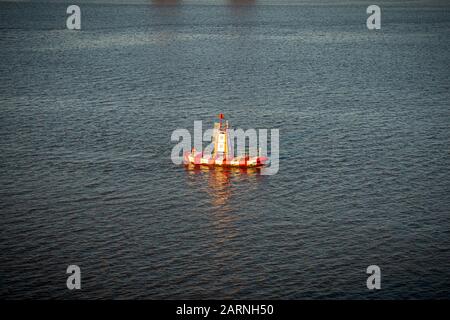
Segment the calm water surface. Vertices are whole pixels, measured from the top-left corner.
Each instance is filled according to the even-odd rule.
[[[450,294],[450,90],[450,6],[426,4],[382,4],[382,30],[370,33],[365,26],[367,3],[286,6],[180,5],[175,6],[83,4],[81,32],[65,30],[66,4],[0,3],[0,296],[4,298],[149,298],[362,298],[448,298]],[[219,112],[225,113],[234,127],[280,129],[280,171],[275,176],[263,176],[250,172],[190,169],[175,165],[170,161],[172,131],[178,128],[193,130],[193,120],[202,120],[207,128]],[[72,292],[66,289],[66,269],[69,264],[78,264],[82,271],[82,291]],[[374,292],[366,290],[366,268],[373,263],[382,268],[382,290]]]

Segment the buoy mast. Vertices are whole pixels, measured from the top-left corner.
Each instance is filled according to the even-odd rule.
[[[225,122],[225,126],[223,123],[225,117],[223,113],[218,114],[219,122],[214,124],[214,146],[213,157],[216,158],[216,157],[233,158],[234,156],[234,151],[233,146],[229,132],[228,120]]]

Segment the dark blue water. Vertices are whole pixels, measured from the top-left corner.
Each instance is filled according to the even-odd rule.
[[[382,30],[370,32],[366,27],[366,2],[332,5],[180,5],[175,6],[82,4],[82,31],[65,30],[66,4],[0,3],[0,297],[5,298],[150,298],[359,298],[448,298],[450,293],[450,73],[450,6],[436,3],[378,3],[382,8]],[[280,171],[272,177],[249,172],[214,170],[188,170],[171,162],[171,132],[179,127],[193,130],[193,120],[202,120],[207,128],[219,112],[224,112],[234,127],[280,129]],[[376,263],[382,270],[382,289],[377,292],[366,289],[366,267]],[[66,289],[67,265],[78,264],[82,271],[82,289],[77,292]]]

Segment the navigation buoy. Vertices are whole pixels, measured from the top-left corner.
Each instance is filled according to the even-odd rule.
[[[221,112],[218,117],[220,122],[214,124],[214,133],[213,135],[214,147],[212,155],[205,155],[201,152],[197,152],[194,147],[190,152],[184,152],[184,163],[187,164],[212,166],[235,167],[247,168],[264,166],[263,165],[267,162],[268,158],[260,155],[252,157],[246,155],[234,156],[233,142],[231,138],[229,125],[227,120],[224,124],[222,120],[226,117]]]

